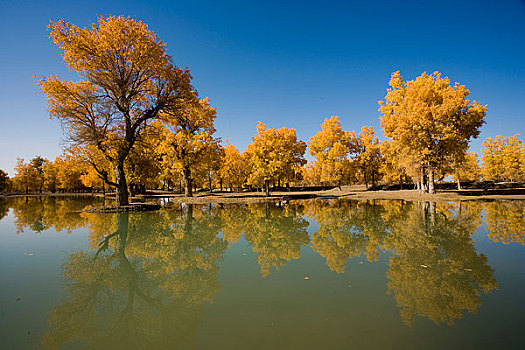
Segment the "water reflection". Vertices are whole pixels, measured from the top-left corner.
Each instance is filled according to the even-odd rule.
[[[155,212],[126,214],[98,214],[77,212],[82,208],[94,204],[93,199],[32,197],[0,200],[0,219],[12,208],[18,233],[28,229],[39,233],[51,228],[70,232],[79,227],[88,227],[90,250],[72,253],[62,265],[67,294],[64,300],[49,315],[50,330],[43,339],[43,347],[56,348],[67,343],[79,343],[86,348],[165,348],[169,344],[193,344],[203,317],[204,304],[211,303],[221,287],[218,274],[226,250],[243,237],[250,246],[260,267],[261,276],[265,276],[300,257],[301,248],[308,245],[325,260],[329,270],[342,273],[348,268],[350,259],[363,256],[370,262],[377,261],[384,253],[388,263],[386,292],[393,296],[405,324],[411,325],[416,315],[440,324],[451,325],[466,313],[475,313],[481,307],[481,296],[497,288],[494,272],[485,255],[477,253],[471,236],[485,222],[489,239],[495,242],[524,244],[525,230],[523,223],[525,205],[523,201],[436,203],[431,202],[314,200],[287,204],[271,203],[202,206],[180,205]],[[309,236],[307,219],[315,221],[319,227]]]
[[[330,269],[340,273],[344,272],[348,259],[364,254],[371,263],[379,258],[379,250],[387,234],[387,223],[384,217],[385,209],[382,205],[378,205],[367,201],[360,202],[354,201],[333,201],[328,203],[324,201],[314,200],[307,207],[307,216],[319,224],[319,230],[312,235],[312,249],[326,259],[326,263]]]
[[[525,201],[515,201],[513,202],[489,202],[484,205],[485,213],[485,219],[489,233],[489,238],[494,241],[506,244],[513,242],[518,242],[525,245]]]
[[[411,324],[415,315],[425,317],[437,323],[453,324],[455,320],[461,318],[464,311],[475,313],[481,304],[480,296],[484,293],[488,293],[497,287],[493,269],[488,265],[486,256],[476,253],[471,236],[474,232],[476,225],[472,220],[470,215],[465,215],[457,210],[456,215],[445,215],[446,211],[437,211],[436,206],[429,203],[416,203],[403,218],[393,220],[389,235],[385,238],[384,247],[395,255],[389,260],[388,281],[388,292],[392,294],[401,310],[402,319],[407,324]]]
[[[0,199],[0,220],[2,216],[1,210],[12,208],[15,219],[17,233],[20,233],[27,229],[38,233],[53,228],[57,231],[66,230],[69,234],[75,229],[85,226],[86,220],[79,214],[81,210],[98,202],[97,198],[89,197],[12,197],[10,198]]]
[[[308,222],[299,214],[298,209],[295,205],[277,206],[266,204],[255,204],[249,205],[244,229],[243,230],[245,238],[252,247],[253,252],[257,254],[257,260],[261,267],[261,273],[263,277],[269,275],[272,267],[278,270],[290,260],[300,258],[301,246],[309,244],[309,239],[307,230]]]
[[[189,206],[184,212],[170,211],[142,214],[106,214],[103,221],[100,214],[84,214],[91,228],[92,236],[101,237],[98,248],[89,252],[78,252],[71,255],[63,265],[63,275],[66,285],[68,297],[50,313],[50,330],[41,341],[44,348],[58,348],[64,344],[79,343],[82,348],[128,349],[133,348],[168,348],[171,343],[185,348],[195,343],[197,330],[202,318],[202,305],[204,301],[211,302],[220,285],[217,275],[218,265],[227,247],[227,243],[218,237],[219,228],[216,214],[199,212],[194,218],[193,206]],[[104,236],[100,234],[113,229],[111,234]]]

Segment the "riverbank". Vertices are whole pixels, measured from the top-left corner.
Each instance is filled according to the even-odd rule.
[[[327,199],[338,198],[362,200],[385,200],[430,201],[440,202],[472,200],[525,200],[525,187],[504,189],[489,189],[437,190],[437,194],[424,194],[414,190],[383,190],[371,191],[360,185],[344,186],[340,190],[336,188],[324,190],[278,191],[271,191],[269,198],[262,192],[211,192],[201,191],[194,193],[194,197],[185,197],[184,195],[167,191],[156,190],[150,191],[145,195],[138,195],[133,197],[133,201],[149,201],[156,198],[167,198],[170,203],[188,203],[197,204],[220,203],[252,203],[257,202],[297,200],[319,198]],[[55,197],[86,196],[104,197],[99,193],[37,193],[35,194],[14,194],[0,195],[0,197],[51,196]],[[112,194],[105,197],[111,201]]]
[[[143,196],[138,196],[137,198],[151,199],[157,197],[169,198],[169,201],[173,203],[189,203],[196,204],[219,203],[246,203],[261,202],[281,200],[297,200],[319,198],[329,199],[334,198],[338,198],[362,200],[385,199],[416,201],[433,201],[440,202],[470,200],[525,200],[525,188],[499,189],[479,189],[455,190],[438,190],[436,194],[424,194],[414,190],[382,190],[374,191],[366,190],[365,186],[354,185],[352,186],[343,186],[340,190],[336,188],[325,190],[321,190],[311,191],[307,190],[299,191],[272,191],[267,198],[263,192],[199,192],[195,193],[193,197],[186,197],[182,195],[160,191]]]

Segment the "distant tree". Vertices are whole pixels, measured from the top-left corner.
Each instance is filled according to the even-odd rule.
[[[323,182],[331,182],[335,183],[340,187],[345,180],[348,181],[350,176],[350,162],[348,156],[351,149],[351,134],[342,129],[338,116],[334,116],[325,119],[321,126],[322,130],[309,139],[308,146],[310,154],[315,157],[315,161],[307,167],[307,177],[314,181],[317,180]]]
[[[461,189],[461,181],[478,181],[481,176],[481,170],[479,166],[478,157],[477,152],[469,152],[471,153],[464,152],[454,163],[454,177],[457,182],[458,186],[458,190]]]
[[[82,177],[86,172],[86,164],[81,161],[76,155],[69,152],[64,152],[61,156],[56,158],[54,165],[56,169],[57,184],[57,188],[63,191],[74,191],[83,189]]]
[[[43,185],[45,190],[51,192],[55,193],[58,187],[57,178],[57,169],[55,165],[56,160],[55,158],[55,162],[53,162],[49,161],[44,164],[43,169],[43,179],[44,183]]]
[[[388,139],[380,143],[380,152],[383,158],[380,171],[383,176],[383,180],[387,182],[398,182],[402,190],[403,184],[406,180],[408,175],[407,170],[408,169],[414,170],[414,166],[407,165],[406,161],[412,158],[405,156],[401,156],[401,150],[394,145]],[[415,174],[418,174],[417,170]]]
[[[199,101],[198,105],[189,105],[185,107],[181,113],[175,115],[167,114],[162,116],[163,124],[157,122],[156,127],[158,128],[161,141],[158,146],[158,151],[161,156],[162,162],[162,167],[171,169],[173,172],[182,174],[182,179],[185,189],[185,195],[189,197],[193,196],[192,189],[195,174],[204,163],[204,157],[211,151],[210,149],[216,147],[217,139],[212,136],[215,132],[214,123],[216,116],[216,109],[211,107],[209,99],[206,98]]]
[[[221,178],[229,187],[232,192],[234,188],[241,188],[245,182],[247,178],[247,171],[246,167],[245,160],[237,148],[231,144],[227,144],[227,145],[224,149],[224,155],[219,173]]]
[[[306,163],[304,156],[306,149],[306,144],[302,141],[298,140],[295,129],[282,128],[278,129],[273,128],[267,129],[263,123],[258,122],[257,127],[257,133],[253,138],[253,143],[247,146],[246,155],[250,169],[250,173],[248,177],[248,184],[255,185],[263,185],[267,196],[269,195],[270,182],[276,181],[280,184],[281,181],[293,181],[300,172],[300,168]]]
[[[503,137],[499,135],[494,138],[488,138],[483,142],[482,157],[482,171],[484,180],[507,181],[525,181],[525,143],[518,138],[517,134],[509,137]]]
[[[10,180],[8,174],[4,171],[1,168],[0,171],[0,192],[2,192],[6,191],[9,187]]]
[[[56,76],[42,77],[38,82],[43,92],[47,95],[50,114],[61,121],[65,132],[71,141],[80,146],[95,146],[111,164],[114,174],[114,180],[105,172],[99,173],[108,184],[116,187],[118,205],[128,205],[128,192],[124,164],[130,153],[151,121],[157,119],[160,113],[177,114],[183,105],[195,100],[195,93],[190,83],[191,79],[190,73],[175,67],[167,53],[165,45],[143,22],[121,16],[100,17],[90,28],[80,28],[63,20],[53,22],[48,26],[51,38],[64,52],[63,56],[68,68],[77,73],[83,80],[76,82],[65,81]]]
[[[222,179],[220,174],[220,170],[224,157],[225,152],[223,147],[220,142],[221,140],[215,137],[212,142],[208,143],[205,151],[201,159],[199,168],[197,171],[198,175],[196,176],[201,179],[202,187],[208,187],[211,193],[215,185],[222,183]]]
[[[354,166],[359,169],[359,173],[367,188],[370,183],[374,188],[380,177],[380,171],[383,160],[383,158],[381,154],[380,143],[373,130],[373,127],[369,126],[363,126],[359,135],[355,132],[351,132],[351,152],[354,155],[353,160]]]
[[[31,163],[25,163],[24,158],[17,158],[17,162],[15,168],[15,175],[13,179],[13,183],[14,187],[18,190],[23,191],[27,194],[31,191],[37,191],[40,187],[41,176],[35,168]]]
[[[477,137],[480,133],[479,129],[483,124],[487,108],[477,102],[466,99],[470,92],[464,85],[456,84],[451,87],[449,78],[442,78],[439,71],[429,75],[425,73],[411,81],[405,81],[399,72],[394,72],[389,83],[391,87],[388,91],[384,101],[380,101],[381,123],[385,136],[391,138],[392,142],[407,153],[411,153],[419,157],[421,176],[420,183],[424,184],[425,176],[428,180],[428,193],[434,193],[434,177],[436,169],[445,161],[448,154],[467,149],[469,140]]]

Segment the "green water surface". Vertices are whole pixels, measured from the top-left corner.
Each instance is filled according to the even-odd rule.
[[[525,324],[525,201],[513,201],[432,203],[428,202],[321,200],[248,204],[201,205],[167,204],[159,211],[127,214],[85,213],[80,209],[101,205],[100,200],[90,197],[20,197],[0,199],[0,349],[523,349]]]

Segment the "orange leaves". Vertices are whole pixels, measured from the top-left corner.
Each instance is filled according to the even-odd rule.
[[[499,135],[494,138],[487,138],[483,143],[484,148],[482,149],[483,175],[484,180],[509,181],[525,181],[525,143],[518,138],[518,134],[508,137],[503,137]]]
[[[394,72],[390,81],[390,87],[384,101],[380,101],[381,122],[385,135],[401,146],[426,155],[435,162],[439,156],[453,148],[464,148],[469,139],[479,135],[479,129],[484,122],[486,108],[475,101],[465,100],[470,91],[457,83],[452,87],[448,78],[442,78],[438,71],[430,75],[424,73],[412,81],[404,81],[398,72]]]
[[[171,59],[167,54],[165,46],[151,30],[142,22],[124,16],[101,18],[89,28],[80,28],[63,20],[53,22],[48,26],[50,37],[64,52],[63,58],[68,67],[85,80],[78,82],[61,81],[58,77],[42,77],[38,82],[43,92],[47,95],[50,114],[60,120],[69,139],[79,145],[96,147],[114,167],[116,183],[111,183],[106,175],[100,174],[109,183],[117,186],[117,201],[120,206],[128,203],[126,177],[123,170],[125,162],[143,133],[149,128],[149,122],[159,118],[159,113],[170,115],[178,115],[186,104],[196,104],[196,94],[192,86],[190,73],[174,66]]]
[[[421,169],[427,169],[431,187],[428,192],[433,192],[433,178],[434,170],[438,168],[444,169],[453,162],[457,163],[467,150],[470,139],[478,137],[480,127],[485,123],[484,119],[487,109],[477,102],[466,99],[470,92],[465,86],[456,82],[453,87],[447,77],[443,78],[438,71],[431,74],[424,73],[413,81],[405,81],[399,73],[395,71],[392,75],[384,102],[380,100],[381,123],[385,136],[391,138],[393,147],[399,151],[395,152],[412,159],[405,164],[413,163],[418,169],[404,169],[409,173],[417,174]]]
[[[96,24],[92,24],[91,28],[80,28],[63,20],[52,22],[48,26],[50,38],[64,51],[64,60],[70,69],[76,71],[82,76],[94,81],[107,81],[108,87],[117,80],[132,79],[134,74],[147,67],[159,75],[165,66],[169,64],[170,59],[165,52],[165,46],[151,30],[143,22],[134,20],[129,17],[120,16],[116,17],[111,16],[106,18],[101,16]]]
[[[279,129],[270,128],[268,130],[263,123],[258,122],[257,127],[257,133],[253,138],[253,143],[247,146],[246,155],[251,168],[251,172],[248,178],[248,183],[254,185],[258,185],[265,181],[276,180],[292,181],[299,172],[298,168],[305,164],[304,155],[306,148],[306,144],[302,141],[298,140],[296,134],[296,130],[283,127]]]
[[[224,155],[219,173],[220,177],[229,185],[232,187],[234,186],[238,188],[242,187],[248,175],[248,170],[246,164],[246,162],[244,158],[235,146],[228,144],[224,149]]]
[[[322,130],[310,138],[308,145],[310,154],[316,158],[316,162],[312,164],[312,168],[310,172],[310,177],[314,177],[314,180],[321,181],[335,181],[339,183],[347,176],[349,164],[348,155],[351,149],[351,143],[352,133],[342,130],[338,116],[333,116],[326,119],[321,125]]]

